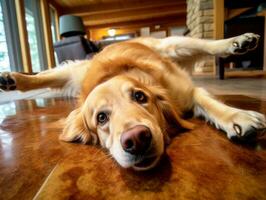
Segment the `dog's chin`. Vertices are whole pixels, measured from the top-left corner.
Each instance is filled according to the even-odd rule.
[[[137,171],[144,171],[149,170],[155,167],[159,161],[160,160],[160,156],[155,156],[151,157],[145,158],[140,161],[135,163],[135,164],[132,165],[132,169],[136,170]]]

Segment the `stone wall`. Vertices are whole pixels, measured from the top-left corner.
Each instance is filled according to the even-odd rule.
[[[213,0],[187,0],[187,26],[190,31],[190,36],[193,37],[198,38],[213,39],[214,37],[214,15],[213,4]],[[194,70],[195,73],[201,73],[199,72],[208,73],[213,73],[214,71],[214,59],[208,59],[210,60],[205,60],[196,64]]]

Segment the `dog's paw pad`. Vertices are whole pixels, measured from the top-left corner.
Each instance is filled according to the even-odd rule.
[[[6,91],[12,90],[16,90],[17,86],[16,88],[16,83],[15,79],[11,74],[11,72],[0,72],[0,89]]]
[[[242,130],[241,126],[240,126],[237,124],[233,124],[233,128],[237,136],[241,136],[242,134]]]
[[[266,129],[266,120],[265,116],[259,113],[252,111],[238,111],[237,113],[233,114],[230,121],[231,121],[226,132],[227,132],[227,136],[231,139],[237,138],[241,140],[249,140],[255,138],[259,135],[264,134]]]
[[[247,52],[248,51],[255,49],[257,47],[260,36],[256,34],[252,33],[246,33],[244,34],[239,36],[235,38],[235,39],[232,43],[232,54],[243,54]]]
[[[236,135],[233,135],[230,139],[234,141],[247,141],[254,140],[257,136],[259,132],[259,129],[254,128],[253,126],[249,127],[249,129],[245,130],[246,131],[242,133],[242,130],[240,126],[238,125],[233,128],[237,127],[239,127],[234,130],[236,131]]]

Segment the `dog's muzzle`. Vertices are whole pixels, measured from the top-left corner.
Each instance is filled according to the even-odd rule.
[[[133,166],[134,169],[139,170],[145,170],[156,164],[159,158],[158,157],[154,152],[152,146],[152,134],[149,128],[143,125],[137,125],[124,132],[121,136],[120,142],[122,147],[124,151],[130,154],[134,159],[135,164]]]
[[[123,133],[120,140],[123,150],[133,155],[144,155],[146,152],[150,147],[152,139],[152,135],[150,129],[145,126],[141,125],[138,125],[130,129]]]

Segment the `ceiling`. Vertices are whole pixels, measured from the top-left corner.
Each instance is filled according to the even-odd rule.
[[[162,23],[171,23],[176,24],[185,25],[186,21],[186,0],[50,0],[55,6],[59,11],[61,15],[66,14],[71,14],[83,17],[84,24],[88,28],[122,27],[144,26],[149,25],[154,25]]]
[[[234,9],[240,8],[251,7],[256,7],[260,4],[265,3],[265,0],[240,0],[242,1],[236,0],[225,0],[225,8]]]

